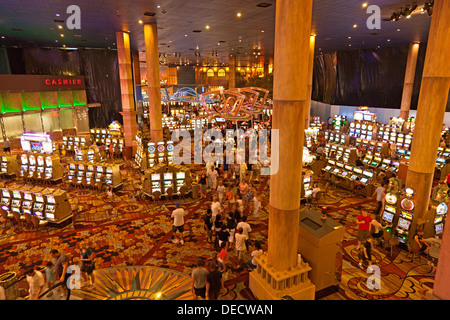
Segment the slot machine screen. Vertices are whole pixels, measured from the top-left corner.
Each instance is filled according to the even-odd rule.
[[[436,162],[441,163],[445,163],[445,159],[442,158],[438,158],[437,157]]]
[[[13,198],[17,199],[21,199],[21,193],[18,191],[14,191],[16,190],[12,191],[13,195]]]
[[[96,170],[98,174],[99,173],[103,173],[103,167],[101,166],[97,166]]]
[[[111,174],[113,173],[112,167],[107,167],[106,169],[106,173]]]
[[[355,166],[354,171],[354,172],[358,174],[362,174],[362,169],[356,168]]]
[[[350,171],[354,171],[353,170],[352,166],[346,165],[345,164],[345,169]]]
[[[35,196],[36,202],[43,202],[44,201],[42,196],[37,194]]]
[[[41,218],[43,217],[43,213],[40,211],[33,211],[33,214],[38,217]]]
[[[443,202],[439,204],[436,208],[436,213],[441,216],[446,214],[448,210],[448,208],[445,202]]]
[[[30,141],[30,145],[31,151],[41,151],[43,147],[42,141]]]
[[[2,190],[2,197],[7,198],[11,197],[10,196],[9,192],[6,190]]]
[[[24,193],[24,200],[32,201],[32,195],[29,193]]]
[[[51,220],[54,220],[55,219],[55,215],[52,213],[48,213],[47,211],[46,215],[46,219],[47,218]]]
[[[152,174],[151,176],[151,180],[154,181],[159,181],[160,179],[160,174]]]
[[[87,169],[88,171],[93,172],[94,170],[94,166],[90,165],[87,167]]]
[[[343,177],[345,177],[349,174],[348,173],[347,171],[343,171],[342,174]]]
[[[364,177],[365,178],[361,178],[360,182],[361,180],[361,183],[366,184],[368,181],[368,179]]]
[[[339,169],[337,168],[333,170],[333,173],[337,174],[339,171]]]
[[[434,224],[437,224],[442,222],[443,221],[443,217],[441,216],[439,216],[434,219]]]
[[[47,203],[54,204],[55,204],[55,200],[54,196],[47,196]]]
[[[363,171],[363,175],[365,175],[367,177],[372,178],[373,176],[373,172],[365,170]]]
[[[411,222],[408,220],[401,218],[399,218],[398,225],[401,228],[405,230],[409,230],[410,224]]]
[[[353,174],[350,178],[352,180],[356,180],[357,176],[358,175]]]
[[[329,160],[328,162],[332,165],[334,166],[336,163],[334,160]]]
[[[391,223],[393,220],[394,216],[395,215],[387,211],[384,211],[382,219]]]
[[[176,179],[185,179],[185,172],[177,172],[176,175]]]
[[[69,169],[72,170],[76,170],[76,165],[74,163],[70,163],[69,165]]]
[[[450,153],[448,152],[444,152],[442,155],[442,157],[449,157],[450,155]]]
[[[442,233],[443,231],[443,224],[441,223],[436,225],[435,226],[435,233],[438,234]]]
[[[371,164],[373,166],[377,166],[378,163],[376,161],[372,161]]]
[[[78,170],[80,171],[84,171],[85,169],[84,165],[80,164],[78,166]]]
[[[333,167],[329,165],[324,168],[325,171],[328,171]]]
[[[164,173],[164,180],[169,180],[173,179],[173,174],[171,173]]]

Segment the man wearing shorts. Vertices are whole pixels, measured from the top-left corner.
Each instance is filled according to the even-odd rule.
[[[194,295],[194,300],[198,300],[199,297],[205,299],[206,299],[206,279],[209,272],[205,267],[205,261],[201,258],[200,257],[197,261],[197,267],[193,269],[192,274],[192,286],[191,290]]]
[[[184,217],[187,213],[188,212],[181,208],[179,202],[176,202],[176,208],[172,213],[171,217],[173,220],[173,224],[172,229],[174,236],[174,241],[173,239],[174,244],[179,242],[182,246],[184,243],[183,237],[184,227]],[[180,238],[178,238],[177,234],[177,230],[180,234]]]
[[[360,215],[357,216],[356,222],[358,225],[358,231],[357,236],[358,244],[356,249],[359,250],[362,243],[369,238],[370,234],[370,225],[372,221],[371,217],[370,217],[366,211],[362,210],[360,210]]]

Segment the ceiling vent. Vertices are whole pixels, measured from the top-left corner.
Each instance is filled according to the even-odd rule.
[[[156,14],[152,12],[146,12],[145,11],[144,16],[153,16]]]
[[[262,2],[262,3],[257,4],[257,7],[261,7],[264,8],[268,7],[272,5],[271,3]]]

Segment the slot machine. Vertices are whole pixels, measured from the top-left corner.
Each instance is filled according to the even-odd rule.
[[[95,181],[95,169],[94,165],[90,164],[88,166],[87,164],[86,179],[86,184],[91,186],[94,185]]]
[[[157,150],[158,154],[157,155],[158,159],[158,163],[165,163],[166,155],[165,150],[166,152],[165,143],[162,141],[157,143]]]
[[[357,138],[355,142],[355,147],[359,147],[362,143],[362,140],[359,138]]]
[[[367,139],[367,125],[364,123],[362,123],[361,126],[361,135],[360,135],[362,139]]]
[[[118,142],[118,149],[121,154],[123,151],[124,143],[124,139],[119,139]]]
[[[76,179],[77,171],[77,166],[74,162],[70,163],[69,164],[68,176],[67,177],[69,181],[74,182],[75,177]]]
[[[394,143],[396,142],[397,137],[397,133],[395,132],[391,132],[390,135],[389,140]]]
[[[173,174],[172,172],[168,172],[163,174],[164,184],[164,192],[167,193],[165,192],[169,189],[167,188],[172,188],[173,190]]]
[[[55,190],[51,188],[45,195],[46,199],[45,214],[45,218],[50,222],[59,223],[66,219],[66,218],[71,216],[70,205],[68,199],[67,192],[59,189]]]
[[[75,136],[74,139],[74,148],[76,149],[80,148],[80,138],[77,136]]]
[[[155,174],[151,174],[151,193],[153,193],[156,191],[162,192],[161,187],[161,175],[158,173],[153,173]]]
[[[100,129],[95,129],[95,142],[96,142],[100,144],[104,144],[104,142],[101,142],[101,133]]]
[[[85,161],[86,155],[86,150],[80,149],[76,149],[76,153],[75,158],[76,161]]]
[[[344,165],[345,171],[342,172],[342,177],[346,179],[349,179],[350,180],[352,172],[353,172],[353,166],[349,165],[345,165],[345,167]]]
[[[178,192],[181,186],[185,185],[185,181],[186,177],[185,172],[177,172],[176,175],[176,190],[174,191]]]
[[[167,152],[167,159],[168,163],[173,163],[173,154],[174,146],[173,141],[167,141],[167,146],[166,144]]]
[[[86,180],[85,179],[86,171],[85,173],[86,168],[84,164],[78,164],[77,168],[76,185],[79,186],[83,186]]]
[[[85,137],[81,137],[80,140],[80,147],[87,147],[87,142]]]
[[[28,169],[28,178],[34,178],[34,177],[36,170],[36,156],[34,154],[30,154],[28,157],[29,164]]]
[[[149,142],[148,145],[148,167],[150,168],[156,165],[156,147],[154,142]]]
[[[353,167],[351,172],[349,169],[349,175],[350,175],[349,179],[351,182],[355,182],[357,178],[360,179],[362,171],[360,168],[354,167]]]
[[[327,131],[325,131],[324,136],[325,141],[329,141],[329,132]]]
[[[11,201],[12,195],[10,190],[6,189],[1,189],[1,197],[2,195],[0,206],[2,209],[8,212],[11,211]]]
[[[344,151],[343,147],[338,147],[336,155],[336,160],[341,160],[341,159],[343,156]]]
[[[384,170],[388,170],[390,166],[391,162],[391,160],[387,159],[383,159],[382,161],[381,168]]]
[[[386,230],[390,233],[392,232],[392,226],[397,213],[397,203],[398,199],[396,194],[391,192],[388,192],[385,196],[385,203],[383,212],[382,217],[382,221],[383,221],[390,227]]]
[[[350,124],[349,134],[352,136],[355,136],[355,128],[356,130],[355,125],[355,124],[356,123],[352,122]]]
[[[325,156],[326,156],[328,157],[330,153],[330,146],[331,148],[330,144],[327,143],[325,146],[324,150]]]
[[[322,169],[322,171],[326,172],[330,172],[330,170],[331,170],[333,166],[328,162]]]
[[[414,201],[412,199],[415,193],[415,190],[411,188],[406,188],[403,190],[404,196],[400,203],[400,213],[395,230],[395,234],[401,243],[406,244],[408,240],[409,235],[409,231],[412,222],[415,205]]]
[[[399,161],[393,161],[391,162],[391,166],[390,170],[395,173],[397,173],[399,169]]]
[[[44,156],[42,155],[38,155],[36,158],[37,163],[36,172],[36,178],[39,179],[43,179],[45,174],[45,163]]]
[[[103,183],[105,175],[105,170],[104,166],[100,165],[97,165],[95,168],[96,173],[95,174],[95,183]]]
[[[372,162],[371,160],[371,166],[376,167],[380,164],[382,160],[380,156],[376,155],[373,158]]]
[[[11,211],[16,212],[20,214],[21,213],[22,203],[22,193],[18,190],[12,190],[11,210]]]
[[[20,158],[21,164],[21,168],[19,172],[19,175],[22,177],[27,177],[28,173],[28,155],[25,153],[23,153]]]
[[[70,151],[74,150],[74,138],[73,136],[69,136],[68,139],[68,148],[66,148]]]
[[[448,209],[447,203],[443,202],[436,206],[436,210],[435,217],[433,222],[434,226],[434,231],[436,235],[438,235],[442,233],[444,229],[444,226]]]
[[[26,213],[31,215],[32,213],[35,198],[34,194],[28,191],[24,191],[26,192],[23,192],[22,212],[22,214],[24,214]]]
[[[63,136],[62,139],[62,143],[61,148],[64,150],[68,149],[68,141],[67,136]]]
[[[357,137],[361,137],[361,123],[359,122],[357,122],[355,126],[355,134]],[[362,138],[361,139],[362,141]]]
[[[45,217],[44,213],[45,211],[45,199],[42,193],[35,193],[35,201],[33,207],[33,215],[34,215],[40,219],[44,219]]]
[[[95,129],[90,129],[90,140],[91,142],[95,142]]]
[[[108,138],[105,139],[105,145],[108,150],[109,148],[109,147],[112,143],[112,139],[108,137]]]
[[[370,165],[372,161],[373,157],[373,155],[367,154],[366,154],[362,162],[366,165]]]
[[[373,178],[373,172],[369,170],[363,170],[362,175],[362,177],[360,181],[365,185],[367,186],[372,180]]]
[[[105,184],[108,186],[113,186],[113,168],[111,166],[107,166],[106,168],[105,166]]]
[[[95,153],[94,149],[88,149],[87,152],[87,160],[92,163],[95,161]]]

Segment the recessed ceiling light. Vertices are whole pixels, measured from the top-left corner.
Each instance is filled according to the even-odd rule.
[[[357,28],[357,24],[355,24],[354,23],[353,28]]]
[[[237,17],[241,17],[241,13],[239,12],[235,15],[237,15]]]
[[[6,37],[2,35],[1,38],[4,39]]]
[[[208,29],[211,27],[208,25],[206,25],[205,28]]]
[[[348,45],[351,47],[351,44]]]
[[[64,28],[60,25],[58,25],[58,28],[60,29]]]
[[[351,39],[351,36],[349,36],[348,39]]]
[[[162,6],[158,5],[157,4],[157,8],[160,8]]]
[[[264,32],[264,30],[261,30],[261,32]]]
[[[364,2],[362,5],[363,8],[367,7],[368,3],[367,5],[367,2]]]
[[[61,14],[57,14],[55,15],[59,17],[60,15]]]
[[[389,42],[392,40],[388,39],[386,40]]]
[[[138,21],[140,25],[141,24],[144,22],[141,20]]]
[[[64,34],[60,34],[61,37],[64,37]]]
[[[187,37],[187,34],[183,35],[186,37]]]
[[[397,29],[397,32],[401,31],[399,30],[401,29]]]

